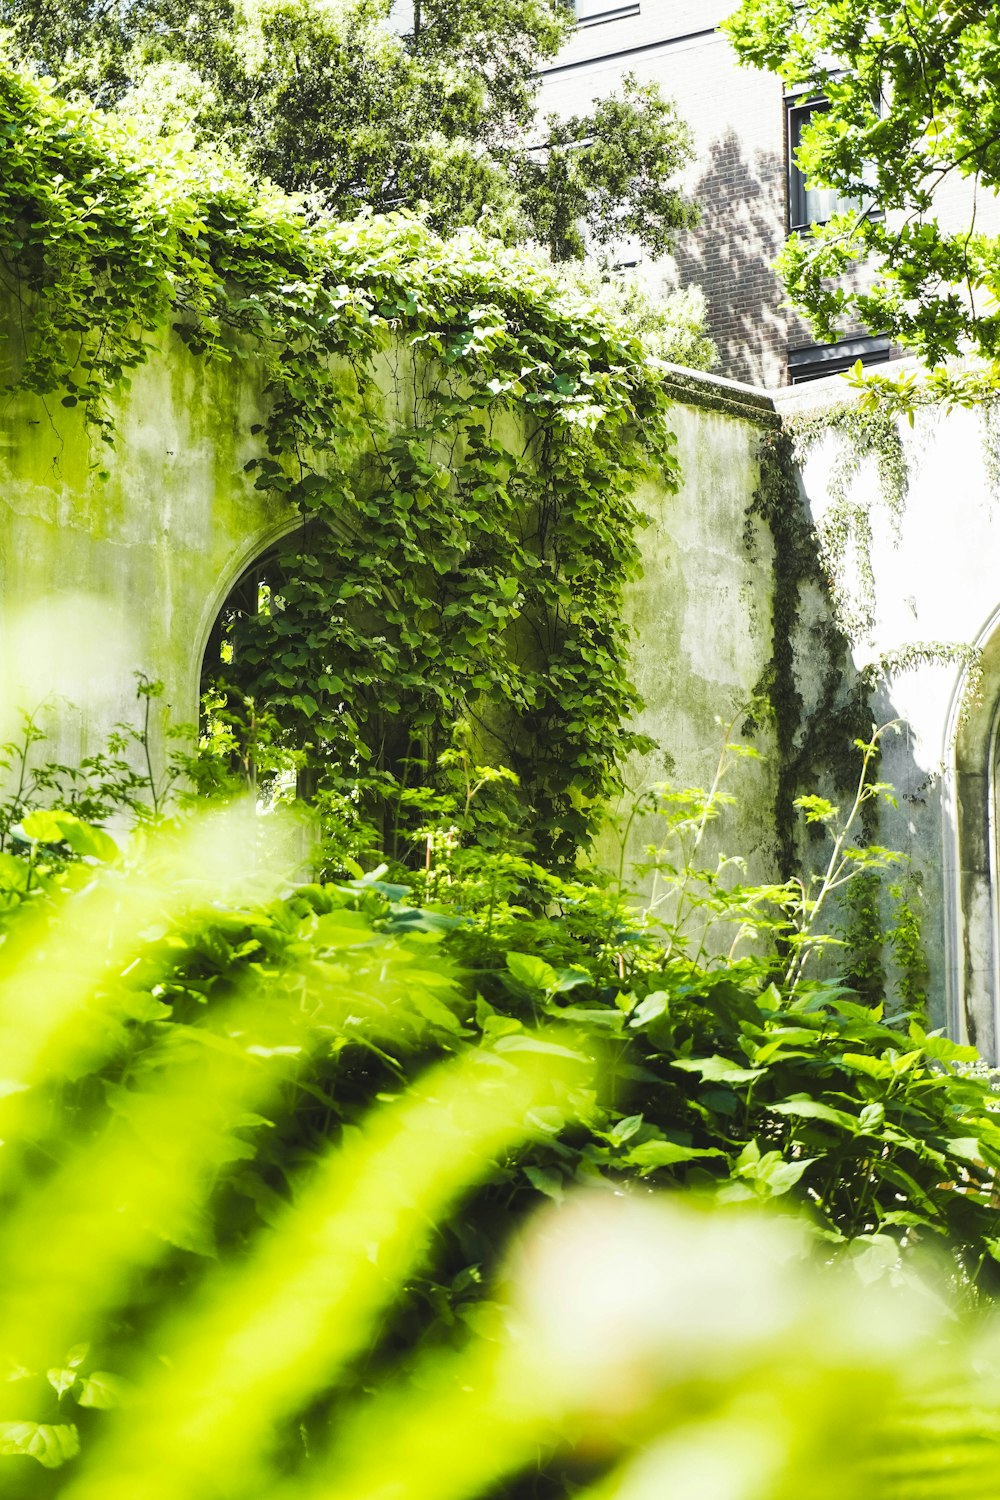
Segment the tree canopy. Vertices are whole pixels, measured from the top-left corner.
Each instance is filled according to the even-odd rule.
[[[546,245],[556,259],[579,258],[587,243],[605,246],[623,234],[636,235],[654,255],[668,249],[673,233],[696,216],[673,180],[692,153],[689,130],[657,88],[627,80],[620,94],[596,103],[589,114],[535,124],[539,65],[555,55],[571,24],[569,9],[555,0],[271,0],[133,0],[0,0],[0,17],[16,59],[55,79],[59,91],[127,112],[158,135],[187,129],[199,141],[226,142],[252,170],[289,190],[315,192],[338,217],[351,217],[363,207],[384,211],[423,204],[430,227],[443,231],[474,224],[510,242],[530,239]]]
[[[932,364],[969,349],[994,361],[1000,353],[1000,235],[985,226],[984,203],[1000,186],[1000,9],[987,0],[752,0],[745,0],[726,27],[743,61],[777,72],[788,88],[826,97],[830,108],[813,114],[797,158],[810,181],[834,188],[851,204],[822,225],[791,237],[778,263],[793,302],[810,316],[820,337],[833,337],[844,320],[856,319],[910,347]],[[864,277],[844,279],[860,261],[868,266]],[[956,201],[967,204],[967,215],[956,211]],[[966,179],[965,194],[954,191]]]

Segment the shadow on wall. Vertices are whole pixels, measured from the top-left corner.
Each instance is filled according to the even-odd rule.
[[[674,253],[681,285],[700,284],[706,297],[708,330],[719,348],[721,374],[759,385],[784,384],[791,315],[781,308],[783,291],[771,265],[785,237],[784,164],[778,152],[756,152],[754,167],[745,159],[737,133],[731,129],[711,146],[708,163],[692,192],[702,211],[701,225],[686,234]]]

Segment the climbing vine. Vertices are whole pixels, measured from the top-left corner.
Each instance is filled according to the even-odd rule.
[[[831,501],[846,500],[852,482],[868,459],[874,459],[880,495],[892,518],[898,533],[903,517],[910,479],[910,467],[895,416],[886,408],[864,409],[855,403],[844,403],[812,415],[792,419],[790,425],[798,457],[804,459],[812,448],[827,434],[835,432],[841,439],[828,480],[828,491]]]
[[[866,639],[875,624],[875,583],[871,557],[873,537],[870,510],[852,496],[852,484],[866,462],[874,459],[880,497],[890,516],[896,537],[900,536],[910,476],[909,462],[895,418],[887,409],[867,409],[848,402],[808,416],[792,418],[788,425],[794,441],[795,457],[801,462],[827,434],[836,434],[839,440],[827,480],[828,504],[816,525],[816,538],[820,556],[829,579],[832,600],[837,620],[853,641]]]
[[[644,743],[627,725],[638,701],[627,672],[622,590],[637,566],[635,484],[650,469],[677,486],[665,390],[638,345],[556,286],[542,262],[469,235],[445,243],[406,215],[341,224],[247,178],[230,163],[168,143],[155,155],[129,137],[127,125],[49,96],[40,84],[0,71],[0,278],[21,312],[26,335],[12,383],[77,408],[108,443],[114,443],[113,395],[146,358],[152,335],[168,322],[193,356],[220,361],[263,359],[267,379],[258,453],[247,465],[258,488],[284,497],[302,523],[278,557],[270,607],[237,623],[232,672],[245,699],[264,703],[297,748],[312,788],[367,776],[369,788],[432,777],[455,732],[476,735],[484,758],[503,762],[518,775],[538,850],[565,861],[590,837],[595,805],[613,788],[622,755]]]
[[[872,722],[867,684],[851,676],[846,639],[834,620],[821,615],[810,623],[805,616],[805,598],[810,589],[822,600],[827,597],[828,583],[814,529],[803,505],[796,476],[794,439],[785,428],[763,433],[759,453],[759,483],[747,512],[745,542],[752,555],[755,547],[755,521],[765,524],[773,542],[774,572],[771,657],[755,690],[756,709],[751,719],[764,715],[773,722],[777,749],[777,767],[775,811],[779,865],[786,876],[798,866],[796,796],[827,780],[836,793],[850,791],[857,778],[858,759],[853,749],[855,741],[868,739]],[[802,651],[820,664],[814,702],[807,707],[800,684]]]
[[[980,439],[984,468],[990,495],[995,499],[1000,493],[1000,401],[995,398],[983,401],[979,409]]]

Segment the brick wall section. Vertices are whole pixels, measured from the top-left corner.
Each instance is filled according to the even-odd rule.
[[[640,15],[576,30],[554,67],[543,74],[541,111],[564,115],[587,110],[594,99],[614,91],[627,73],[658,82],[695,133],[696,158],[683,183],[702,208],[702,224],[680,236],[674,259],[647,270],[680,285],[699,284],[706,295],[709,329],[720,350],[720,373],[764,386],[784,383],[786,348],[809,340],[808,331],[793,326],[782,304],[782,290],[769,266],[785,237],[785,186],[784,109],[781,85],[775,78],[739,66],[726,40],[714,27],[732,9],[728,0],[687,0],[667,5],[664,0],[640,0]]]

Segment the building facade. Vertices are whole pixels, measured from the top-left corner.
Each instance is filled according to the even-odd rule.
[[[898,354],[879,333],[855,326],[836,345],[817,345],[807,324],[785,305],[783,289],[771,266],[788,233],[829,217],[836,195],[809,187],[795,166],[795,147],[801,128],[821,102],[805,94],[788,95],[777,76],[742,66],[719,25],[734,9],[734,0],[576,0],[577,25],[561,54],[541,75],[540,114],[584,114],[595,100],[616,91],[627,75],[658,84],[693,131],[696,155],[682,185],[701,207],[701,224],[679,236],[675,255],[664,263],[644,265],[651,278],[679,286],[700,285],[707,299],[708,329],[719,349],[719,373],[770,389],[838,372],[861,358],[864,364],[883,362]],[[934,211],[944,224],[967,222],[974,206],[968,181],[949,179],[935,198]],[[1000,231],[1000,206],[981,197],[975,207],[977,229]],[[644,254],[636,244],[622,246],[621,264],[643,266]]]

